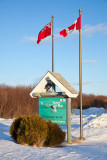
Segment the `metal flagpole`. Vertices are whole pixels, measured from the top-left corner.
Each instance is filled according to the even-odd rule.
[[[52,16],[52,72],[54,72],[54,16]],[[55,92],[55,84],[53,82],[52,88],[52,92]]]
[[[54,16],[52,16],[52,72],[54,72]]]
[[[79,29],[79,84],[80,98],[80,139],[83,140],[84,139],[83,136],[83,131],[82,118],[82,62],[81,49],[81,29]],[[79,9],[79,16],[81,13],[81,9]]]

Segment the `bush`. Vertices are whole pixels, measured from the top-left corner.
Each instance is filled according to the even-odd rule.
[[[53,124],[49,119],[49,121],[45,121],[47,120],[42,118],[37,114],[33,116],[20,116],[15,119],[12,124],[10,128],[10,134],[11,136],[17,143],[22,144],[32,145],[39,146],[54,146],[63,142],[65,138],[65,132],[62,131],[57,124]]]
[[[49,120],[47,121],[48,127],[48,133],[47,138],[45,142],[45,146],[54,146],[60,144],[64,141],[66,135],[65,132],[60,129],[59,125],[53,123]]]
[[[36,115],[33,116],[21,117],[16,118],[12,124],[11,128],[10,129],[10,134],[13,139],[17,142],[21,144],[26,144],[30,145],[43,146],[44,143],[46,139],[48,128],[47,124],[45,119],[43,119],[36,114]]]

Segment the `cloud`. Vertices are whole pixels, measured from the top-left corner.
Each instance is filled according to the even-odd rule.
[[[97,62],[96,60],[85,60],[81,63],[86,64],[93,64]]]
[[[86,35],[91,36],[94,34],[99,32],[100,33],[106,34],[107,36],[107,24],[98,24],[96,25],[87,25],[83,26],[82,33],[82,35]]]
[[[88,85],[94,83],[92,81],[88,81],[86,82],[82,82],[82,85]],[[79,85],[79,83],[77,82],[73,82],[72,85]]]
[[[28,41],[32,42],[37,41],[37,37],[32,37],[34,36],[30,37],[26,37],[28,36],[25,37],[19,41],[22,42],[30,42]]]

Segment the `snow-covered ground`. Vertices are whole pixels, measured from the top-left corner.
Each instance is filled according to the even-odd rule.
[[[69,145],[67,144],[61,147],[44,147],[37,148],[39,147],[33,147],[25,146],[18,144],[16,144],[10,136],[9,133],[10,126],[13,120],[11,119],[5,120],[7,119],[0,119],[0,160],[107,160],[107,111],[103,108],[97,109],[99,108],[92,108],[84,110],[83,111],[83,135],[85,139],[81,144],[75,144]],[[72,123],[71,127],[72,139],[81,137],[80,136],[80,126],[79,111],[77,108],[72,115],[71,118],[71,123]],[[67,130],[66,126],[61,126],[61,128],[65,131]]]

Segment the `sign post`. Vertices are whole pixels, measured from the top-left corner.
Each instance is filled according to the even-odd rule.
[[[71,143],[71,98],[67,98],[67,142],[70,143]]]

